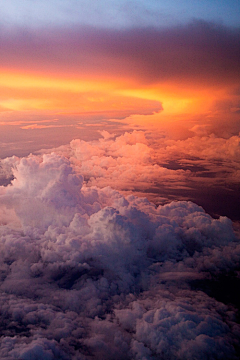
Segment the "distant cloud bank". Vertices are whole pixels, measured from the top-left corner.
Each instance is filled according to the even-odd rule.
[[[232,84],[238,85],[239,77],[239,61],[240,57],[239,44],[239,27],[233,28],[201,20],[192,20],[191,23],[163,28],[149,27],[145,28],[138,27],[134,29],[98,29],[93,26],[84,26],[41,28],[34,30],[22,26],[11,29],[2,28],[2,36],[0,40],[1,49],[0,60],[2,68],[19,70],[25,72],[34,72],[47,74],[72,75],[93,78],[94,76],[120,78],[137,81],[146,84],[176,81],[185,86],[190,83],[204,85],[209,84],[214,87]]]

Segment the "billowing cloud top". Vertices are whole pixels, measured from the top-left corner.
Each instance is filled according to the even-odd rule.
[[[16,156],[1,160],[0,170],[0,359],[5,360],[18,359],[109,360],[206,359],[237,360],[240,356],[239,296],[235,291],[239,286],[240,243],[228,217],[212,217],[192,201],[172,201],[177,190],[180,199],[189,198],[189,192],[206,199],[215,191],[219,210],[224,214],[235,206],[230,201],[221,203],[220,193],[224,190],[234,200],[238,211],[237,192],[239,181],[239,65],[240,61],[239,28],[235,1],[228,1],[225,6],[217,1],[208,2],[207,11],[203,6],[206,2],[174,1],[166,1],[168,8],[160,1],[92,1],[90,10],[88,1],[38,1],[7,2],[1,1],[0,82],[1,147],[4,153],[12,146],[11,154],[24,149],[27,154],[39,142],[38,146],[52,147],[60,142],[51,142],[55,136],[63,143],[72,140],[68,145],[21,158]],[[123,132],[119,119],[125,119],[125,127],[146,129],[145,123],[162,123],[162,128],[152,135],[147,131]],[[92,140],[74,139],[92,126],[99,130],[109,125],[111,133],[104,130],[98,137],[88,133]],[[154,198],[154,204],[143,197],[144,193]],[[180,127],[182,117],[188,125]]]
[[[232,228],[231,221],[225,217],[214,219],[196,204],[187,201],[173,202],[157,207],[146,199],[130,195],[125,197],[113,188],[96,186],[99,173],[114,166],[105,179],[114,179],[114,172],[121,169],[127,170],[128,157],[124,154],[132,151],[137,154],[134,162],[142,166],[149,161],[151,153],[146,151],[147,145],[143,134],[134,132],[112,140],[110,134],[104,133],[104,140],[96,145],[74,141],[70,147],[62,147],[52,153],[22,158],[13,157],[4,160],[6,170],[12,168],[14,178],[8,186],[0,187],[1,213],[0,267],[1,271],[1,340],[0,351],[1,359],[19,358],[24,359],[129,359],[202,359],[203,353],[206,358],[221,359],[237,359],[239,355],[239,337],[240,329],[237,318],[238,297],[233,297],[231,284],[238,284],[238,270],[240,255],[240,246]],[[87,186],[80,170],[96,178],[96,184]],[[104,142],[108,142],[110,157],[106,156]],[[83,163],[89,155],[93,161]]]

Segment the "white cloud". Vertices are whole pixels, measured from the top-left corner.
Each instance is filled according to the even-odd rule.
[[[175,202],[157,207],[146,199],[130,195],[126,197],[111,187],[97,188],[98,177],[93,177],[95,186],[85,187],[81,173],[88,164],[90,173],[96,171],[96,164],[111,159],[117,168],[130,162],[129,152],[135,154],[134,162],[143,170],[146,161],[147,165],[152,157],[143,133],[125,134],[115,140],[108,136],[96,143],[72,142],[70,150],[65,147],[54,153],[18,158],[4,159],[5,163],[13,167],[14,179],[10,185],[0,188],[0,208],[5,220],[0,224],[1,239],[0,243],[1,335],[0,355],[2,359],[21,358],[26,360],[31,358],[46,359],[156,359],[160,356],[164,359],[200,358],[204,354],[215,359],[237,359],[240,328],[236,316],[236,309],[230,305],[224,304],[207,294],[203,285],[208,281],[216,282],[219,275],[237,270],[240,257],[240,245],[233,232],[231,221],[226,218],[213,219],[200,207],[190,202]],[[101,165],[107,176],[110,167]],[[144,153],[133,151],[143,147]]]

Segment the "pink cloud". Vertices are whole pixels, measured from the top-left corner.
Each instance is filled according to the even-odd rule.
[[[141,167],[152,158],[143,132],[136,132],[115,138],[104,132],[101,141],[89,143],[72,142],[72,147],[62,147],[56,152],[23,158],[12,157],[4,160],[6,166],[12,167],[15,178],[8,186],[0,186],[0,211],[1,215],[0,234],[0,267],[2,275],[0,279],[1,333],[0,356],[4,357],[50,359],[58,358],[121,359],[137,359],[158,357],[179,359],[192,358],[201,359],[203,351],[208,357],[220,359],[219,353],[228,359],[237,358],[239,339],[239,325],[237,321],[237,311],[232,304],[237,298],[230,293],[230,302],[224,300],[227,286],[221,277],[238,283],[236,272],[239,266],[240,252],[239,240],[234,233],[231,221],[225,217],[214,219],[199,206],[189,201],[176,201],[157,207],[145,198],[132,195],[125,197],[113,188],[107,187],[101,189],[98,185],[85,187],[80,165],[89,155],[95,163],[89,163],[89,171],[98,164],[102,153],[103,163],[107,154],[119,162],[118,166],[129,162],[126,150],[136,150],[134,161]],[[212,290],[213,294],[208,294],[208,288]],[[217,284],[218,292],[213,291]]]

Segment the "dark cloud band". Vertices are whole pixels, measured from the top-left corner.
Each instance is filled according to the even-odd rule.
[[[201,83],[209,83],[216,86],[222,83],[237,83],[239,79],[239,69],[240,53],[239,42],[240,34],[238,28],[229,28],[211,23],[200,21],[195,21],[188,25],[163,29],[151,28],[120,30],[101,30],[88,27],[83,27],[71,29],[44,29],[32,30],[25,28],[9,31],[3,30],[0,42],[1,46],[0,62],[2,66],[13,68],[54,73],[77,74],[122,76],[146,82],[179,81],[184,82],[193,81]]]

